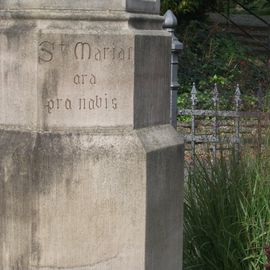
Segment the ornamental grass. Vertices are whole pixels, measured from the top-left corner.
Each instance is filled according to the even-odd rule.
[[[185,185],[184,226],[184,270],[270,270],[270,265],[267,261],[264,248],[266,244],[270,244],[270,147],[267,145],[260,155],[245,154],[240,158],[233,152],[225,156],[221,155],[216,161],[196,159],[193,165],[189,167],[188,174]]]

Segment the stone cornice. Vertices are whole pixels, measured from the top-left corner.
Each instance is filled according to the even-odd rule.
[[[128,23],[131,28],[138,29],[144,29],[146,23],[149,30],[161,30],[164,17],[159,15],[136,13],[131,13],[123,11],[101,11],[79,10],[59,10],[37,9],[33,9],[29,10],[0,10],[0,20],[45,20],[74,21],[97,22],[119,22]]]

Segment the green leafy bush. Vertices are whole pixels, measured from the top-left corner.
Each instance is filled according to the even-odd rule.
[[[233,153],[228,157],[222,157],[215,162],[197,160],[195,165],[190,169],[186,183],[185,192],[184,227],[184,270],[262,270],[265,260],[263,249],[264,245],[270,243],[270,165],[270,154],[268,147],[267,153],[260,157],[246,156],[239,161]]]
[[[212,27],[205,23],[197,21],[191,21],[183,32],[179,31],[179,35],[185,46],[180,58],[179,72],[180,92],[179,90],[178,104],[180,108],[189,108],[190,104],[190,94],[192,82],[196,82],[198,93],[198,107],[202,109],[210,109],[212,102],[212,91],[215,83],[217,83],[222,97],[221,102],[221,109],[232,109],[234,94],[237,85],[239,82],[244,101],[243,108],[247,110],[254,109],[256,103],[256,94],[260,83],[265,93],[269,92],[270,73],[265,58],[254,55],[252,51],[240,44],[230,35],[224,32],[216,26]]]

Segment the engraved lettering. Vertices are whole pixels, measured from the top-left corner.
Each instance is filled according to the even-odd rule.
[[[114,98],[112,100],[112,106],[115,111],[117,108],[117,100],[118,99]]]
[[[89,76],[86,74],[82,74],[81,77],[82,77],[82,81],[81,84],[84,85],[85,83],[85,77]]]
[[[89,102],[89,110],[94,110],[95,108],[95,101],[92,99],[90,99]]]
[[[71,110],[72,108],[72,103],[70,99],[66,99],[65,102],[65,109],[67,110]]]
[[[62,53],[65,49],[66,45],[62,43],[60,44],[59,45],[61,49],[61,51]]]
[[[53,56],[54,47],[54,43],[52,43],[48,41],[44,41],[39,44],[40,50],[42,53],[39,54],[39,63],[46,62],[51,62],[53,60],[54,54]]]
[[[102,98],[101,98],[98,96],[96,96],[96,106],[98,109],[102,107]]]
[[[131,47],[119,47],[111,46],[113,47],[108,46],[100,48],[101,47],[96,47],[92,46],[90,42],[84,42],[80,41],[75,44],[74,51],[74,55],[77,60],[86,60],[99,61],[108,60],[117,61],[115,60],[123,61],[127,61],[131,60],[133,48]],[[64,44],[60,44],[60,45],[63,51],[62,45],[63,46],[67,46]]]
[[[61,105],[62,99],[56,99],[56,107],[59,111]]]
[[[117,98],[109,98],[107,93],[103,94],[105,95],[96,95],[92,97],[87,98],[83,97],[77,99],[77,102],[68,98],[63,98],[49,99],[45,105],[46,111],[50,114],[54,111],[68,111],[72,110],[85,111],[91,111],[100,110],[98,111],[104,110],[102,111],[112,110],[114,111],[118,109],[118,102]],[[73,106],[73,102],[78,105],[74,106],[76,107]]]
[[[107,93],[105,93],[105,108],[108,109],[108,102]]]
[[[102,57],[101,50],[97,48],[96,50],[97,50],[95,54],[95,60],[97,61],[101,61],[102,59]]]
[[[92,46],[90,42],[79,41],[73,44],[73,48],[74,52],[74,56],[76,60],[88,60],[99,61],[108,60],[117,61],[115,60],[124,61],[128,61],[132,59],[133,55],[132,56],[133,48],[131,47],[127,47],[105,46],[101,48]],[[47,63],[53,61],[55,58],[56,49],[62,53],[63,57],[67,56],[64,53],[69,46],[70,45],[62,41],[58,42],[51,42],[46,40],[39,43],[39,63]]]
[[[49,114],[51,113],[54,108],[54,100],[50,99],[50,101],[49,99],[46,106]]]
[[[86,108],[86,99],[83,98],[82,100],[80,97],[79,102],[79,110],[83,110],[81,109],[85,110]]]
[[[91,85],[95,85],[97,83],[95,75],[91,74],[90,76],[90,80],[89,81]]]
[[[112,59],[115,60],[116,58],[116,48],[111,49],[113,50],[113,54]]]
[[[95,85],[97,83],[96,78],[97,77],[93,74],[76,74],[73,79],[74,84],[79,85],[84,85],[88,83],[91,85]]]
[[[119,54],[118,53],[118,58],[121,60],[125,60],[125,50],[122,48],[121,47]]]
[[[74,79],[74,83],[77,85],[80,84],[80,77],[81,79],[80,75],[76,74],[78,75],[75,75]]]
[[[86,56],[85,51],[86,53],[88,52],[88,59],[91,59],[91,47],[89,43],[85,42],[80,42],[76,43],[74,50],[74,54],[76,59],[80,59],[84,60],[85,58],[85,54]]]

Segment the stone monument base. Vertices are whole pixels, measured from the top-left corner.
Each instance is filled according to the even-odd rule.
[[[101,129],[64,132],[35,132],[0,129],[0,269],[7,270],[155,270],[173,270],[180,269],[181,261],[182,194],[183,190],[181,176],[183,161],[183,142],[169,124],[136,130],[128,129]]]

